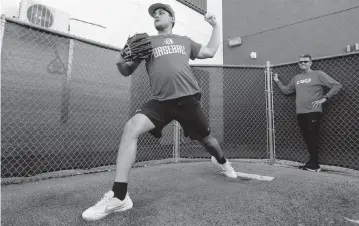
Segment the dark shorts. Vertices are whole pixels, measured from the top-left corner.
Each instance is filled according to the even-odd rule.
[[[162,138],[162,129],[169,123],[174,120],[178,121],[184,131],[184,135],[191,138],[193,140],[200,140],[208,136],[211,132],[209,126],[208,120],[202,111],[200,103],[201,95],[200,93],[193,95],[165,101],[152,100],[142,105],[140,109],[135,112],[140,113],[146,115],[152,122],[155,126],[155,129],[148,131],[157,138]]]

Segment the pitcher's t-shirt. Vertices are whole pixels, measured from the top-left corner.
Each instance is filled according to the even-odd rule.
[[[153,48],[153,53],[146,61],[146,67],[149,78],[152,95],[151,99],[160,100],[160,101],[172,99],[195,94],[201,92],[197,81],[193,74],[189,65],[189,59],[193,60],[197,57],[201,47],[202,46],[191,39],[189,37],[172,34],[165,35],[151,36],[151,40]]]

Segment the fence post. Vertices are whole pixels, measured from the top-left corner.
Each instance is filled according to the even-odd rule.
[[[1,91],[2,83],[1,85],[2,72],[1,74],[2,70],[2,66],[1,68],[2,62],[2,50],[3,38],[5,29],[5,25],[6,21],[5,16],[3,13],[1,16],[1,21],[0,38],[0,100],[1,98],[2,89]],[[1,136],[0,139],[0,144],[2,140],[1,141]],[[1,122],[1,117],[0,119],[0,124]]]
[[[274,139],[274,131],[273,127],[274,122],[273,117],[273,104],[272,77],[271,66],[269,61],[267,61],[266,64],[266,68],[265,72],[266,76],[266,87],[267,99],[266,103],[267,107],[267,140],[268,148],[267,146],[270,156],[270,164],[274,164],[275,160]]]
[[[1,16],[1,23],[0,38],[0,61],[1,61],[2,53],[3,35],[4,37],[5,25],[6,21],[5,16],[3,13]],[[0,63],[0,77],[1,75],[1,62]]]
[[[269,73],[270,73],[269,77],[271,78],[270,80],[271,94],[270,92],[271,104],[271,114],[272,118],[271,122],[272,128],[271,126],[272,132],[272,143],[273,159],[272,164],[274,164],[276,160],[276,154],[275,137],[275,117],[274,110],[273,91],[273,81],[272,77],[273,73],[271,66],[270,69]]]
[[[173,161],[177,163],[180,156],[180,138],[179,133],[180,135],[179,127],[179,123],[176,121],[174,121],[174,126],[173,139],[174,143],[173,152]]]

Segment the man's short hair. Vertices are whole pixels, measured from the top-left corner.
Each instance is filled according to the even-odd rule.
[[[311,55],[307,54],[304,54],[299,57],[300,58],[309,58],[311,61],[312,59]]]

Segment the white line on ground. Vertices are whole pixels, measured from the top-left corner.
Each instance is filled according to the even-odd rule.
[[[276,178],[268,176],[263,176],[255,174],[251,174],[239,172],[235,172],[237,173],[237,176],[246,178],[260,180],[267,181],[271,181]]]
[[[359,220],[354,220],[344,217],[345,219],[349,221],[354,223],[359,224]]]

